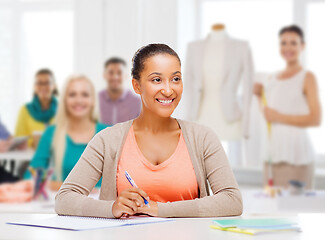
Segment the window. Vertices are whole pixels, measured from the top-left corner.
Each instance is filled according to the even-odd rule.
[[[33,90],[34,74],[40,68],[46,67],[52,69],[56,77],[58,86],[60,86],[66,77],[73,71],[74,55],[73,47],[74,39],[74,21],[73,0],[49,0],[45,1],[37,0],[12,0],[8,1],[0,1],[0,87],[0,115],[1,119],[13,134],[18,112],[21,105],[31,100]]]
[[[58,86],[61,86],[68,75],[72,73],[73,65],[73,12],[66,10],[59,10],[57,11],[28,11],[22,14],[22,49],[20,58],[23,62],[22,67],[22,74],[25,78],[24,80],[26,84],[24,95],[26,99],[30,98],[33,90],[34,75],[37,70],[44,67],[49,68],[54,72]]]

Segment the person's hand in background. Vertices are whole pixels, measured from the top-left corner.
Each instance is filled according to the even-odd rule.
[[[53,181],[53,180],[49,182],[48,186],[51,191],[53,191],[57,192],[60,188],[63,182],[61,181]]]
[[[26,150],[28,148],[27,141],[26,141],[22,143],[17,146],[17,149],[21,151]]]
[[[253,92],[254,94],[255,95],[259,98],[263,97],[262,96],[263,89],[263,85],[260,83],[255,83],[253,88]]]
[[[270,123],[276,122],[280,122],[281,114],[277,111],[273,109],[268,107],[264,107],[264,116],[267,122],[272,122]]]
[[[33,194],[34,182],[30,180],[28,181],[20,181],[16,183],[11,183],[1,184],[0,187],[0,202],[15,203],[19,203],[31,201],[33,197]]]
[[[12,143],[12,138],[11,138],[4,140],[0,140],[0,153],[6,152],[10,150],[9,149]]]

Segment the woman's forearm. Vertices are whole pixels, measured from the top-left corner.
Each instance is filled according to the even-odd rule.
[[[320,116],[312,115],[314,114],[302,115],[295,115],[279,114],[279,122],[289,125],[300,127],[319,126],[321,121],[320,118]]]
[[[181,201],[164,203],[158,203],[158,216],[161,217],[215,217],[234,216],[238,216],[242,214],[243,208],[242,198],[240,193],[238,189],[234,188],[225,189],[216,194],[198,199]]]

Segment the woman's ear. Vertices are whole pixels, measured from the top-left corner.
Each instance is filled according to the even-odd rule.
[[[302,50],[305,50],[305,43],[303,41],[302,46]]]
[[[132,85],[135,92],[135,93],[140,95],[141,93],[140,84],[140,80],[137,80],[133,78],[132,81]]]

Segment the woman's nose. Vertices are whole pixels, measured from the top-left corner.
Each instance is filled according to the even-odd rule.
[[[163,90],[162,88],[161,93],[167,97],[171,96],[173,92],[173,90],[170,85],[168,81],[165,85],[164,83]]]

